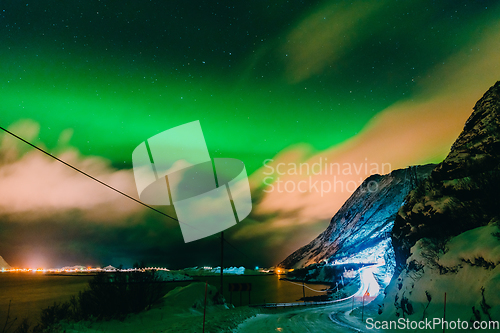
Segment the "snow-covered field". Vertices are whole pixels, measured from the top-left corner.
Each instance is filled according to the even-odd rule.
[[[148,332],[201,332],[203,328],[203,322],[205,283],[197,282],[184,287],[178,287],[170,292],[163,298],[162,302],[151,309],[134,315],[130,315],[123,321],[114,320],[108,321],[84,321],[76,323],[61,322],[59,326],[61,330],[68,333],[81,332],[118,332],[125,333]],[[248,307],[230,308],[219,298],[215,287],[208,285],[207,294],[205,332],[230,332],[243,320],[256,314],[258,310]]]
[[[219,296],[215,287],[208,285],[207,293],[205,332],[315,332],[351,332],[355,330],[363,330],[366,326],[361,322],[359,313],[353,316],[350,310],[360,307],[363,302],[368,311],[370,301],[376,296],[371,293],[371,297],[363,297],[368,289],[372,293],[378,290],[378,285],[372,273],[377,267],[371,266],[365,268],[360,276],[362,280],[361,287],[354,296],[339,302],[325,306],[305,306],[288,309],[261,309],[249,307],[228,307],[224,300]],[[148,310],[134,315],[130,315],[122,321],[115,320],[107,321],[84,321],[76,323],[61,322],[58,328],[68,333],[84,332],[88,333],[97,332],[151,332],[202,332],[203,326],[205,291],[205,283],[196,282],[184,287],[178,287],[171,291],[163,298],[161,303]]]
[[[160,280],[167,281],[184,281],[193,280],[193,278],[187,275],[180,271],[157,270],[156,273],[158,276]]]

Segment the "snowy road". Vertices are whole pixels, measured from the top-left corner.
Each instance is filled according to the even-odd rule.
[[[379,263],[378,265],[368,266],[361,269],[359,273],[360,275],[361,287],[355,295],[355,297],[361,297],[364,295],[375,297],[378,295],[380,287],[374,276],[374,272],[381,266]]]
[[[376,265],[363,268],[360,271],[361,287],[355,295],[345,300],[331,305],[316,307],[307,307],[274,314],[261,314],[247,320],[239,326],[235,332],[239,333],[272,332],[347,332],[361,331],[359,329],[351,325],[342,319],[345,312],[352,308],[361,306],[363,301],[363,295],[370,295],[364,298],[365,305],[376,297],[380,288],[379,285],[374,277],[373,272],[381,265]]]
[[[349,302],[344,302],[324,307],[305,308],[274,314],[260,314],[255,317],[249,319],[239,326],[236,332],[240,333],[271,332],[330,332],[340,331],[346,330],[346,328],[340,327],[332,322],[329,317],[330,313],[346,311],[351,308]]]

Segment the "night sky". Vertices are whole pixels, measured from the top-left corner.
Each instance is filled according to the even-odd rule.
[[[236,248],[226,246],[226,265],[267,266],[275,264],[323,231],[334,214],[354,189],[345,187],[329,193],[270,190],[269,170],[281,163],[314,163],[320,161],[378,166],[391,164],[389,169],[368,168],[354,174],[338,174],[339,179],[360,183],[366,176],[418,164],[439,162],[445,157],[477,101],[488,88],[500,79],[500,4],[496,1],[213,1],[1,1],[0,7],[0,125],[120,190],[138,198],[132,171],[132,152],[137,145],[159,132],[199,119],[211,157],[229,157],[243,160],[251,180],[253,212],[246,220],[226,231],[227,240]],[[199,265],[217,265],[220,255],[217,235],[185,245],[177,222],[148,209],[108,189],[5,134],[0,134],[0,255],[14,267],[59,267],[65,265],[131,265],[138,261],[172,268]],[[299,181],[311,175],[281,175],[281,180]],[[333,179],[331,174],[312,175],[317,180]],[[174,216],[173,209],[155,207]]]

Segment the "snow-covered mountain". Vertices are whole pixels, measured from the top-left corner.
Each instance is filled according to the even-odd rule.
[[[382,316],[393,319],[400,316],[416,319],[442,317],[444,306],[444,294],[447,293],[447,320],[465,319],[471,326],[475,321],[500,320],[500,217],[498,189],[500,185],[500,82],[496,82],[476,104],[473,112],[445,160],[408,196],[396,219],[392,235],[399,275],[394,277],[387,289]]]
[[[399,170],[383,176],[375,175],[367,178],[332,219],[327,229],[309,244],[297,250],[283,261],[279,266],[289,268],[305,267],[313,263],[374,262],[383,258],[388,263],[395,264],[395,273],[385,292],[385,297],[379,307],[379,320],[396,320],[401,317],[416,321],[443,317],[446,297],[446,321],[463,320],[470,326],[480,321],[500,320],[500,201],[498,194],[500,186],[500,82],[496,82],[476,104],[473,112],[445,160],[436,166],[430,165]],[[366,191],[370,183],[375,191]]]
[[[384,259],[388,262],[394,262],[390,236],[396,214],[403,203],[406,196],[416,185],[428,176],[435,165],[427,165],[392,171],[386,175],[372,175],[364,181],[334,216],[326,230],[310,243],[294,252],[278,265],[282,268],[300,268],[315,263],[351,263],[355,262],[372,263]]]
[[[500,183],[500,80],[492,87],[485,94],[474,106],[474,111],[467,121],[463,131],[452,146],[450,152],[444,161],[438,165],[429,178],[422,182],[417,189],[410,194],[406,203],[396,218],[393,234],[393,241],[396,251],[398,264],[404,263],[409,255],[409,249],[420,239],[426,237],[445,239],[476,227],[483,226],[500,216],[498,208],[499,203],[498,190]]]

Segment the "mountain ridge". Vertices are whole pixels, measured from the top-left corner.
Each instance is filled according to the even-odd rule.
[[[440,316],[446,307],[446,320],[464,320],[469,327],[481,321],[491,321],[500,319],[500,222],[499,201],[497,193],[500,182],[500,80],[487,91],[474,107],[473,112],[465,124],[462,132],[452,146],[448,155],[417,188],[408,195],[406,202],[399,211],[394,224],[392,238],[395,254],[397,272],[385,290],[385,298],[380,306],[381,320],[391,320],[402,317],[417,320]]]
[[[396,217],[392,235],[392,239],[396,254],[396,265],[404,264],[410,254],[409,249],[415,245],[418,240],[427,237],[445,239],[477,227],[484,226],[493,220],[500,218],[497,207],[499,202],[496,194],[500,181],[500,80],[495,85],[491,87],[475,105],[473,112],[464,125],[464,129],[452,146],[448,155],[416,189],[410,193],[405,204]]]
[[[390,232],[398,210],[407,194],[416,186],[418,182],[427,177],[435,165],[431,164],[423,166],[418,166],[395,170],[385,175],[372,175],[363,182],[333,217],[327,229],[307,245],[298,249],[277,266],[285,268],[301,268],[314,263],[326,262],[330,263],[357,260],[353,257],[358,256],[360,260],[365,259],[373,262],[382,259],[381,256],[391,256]],[[380,250],[369,254],[365,251],[376,247]],[[385,258],[387,262],[391,258]]]
[[[373,230],[374,226],[364,223],[361,218],[373,207],[387,205],[392,208],[386,211],[386,219],[374,219],[368,214],[371,224],[389,226],[391,217],[393,223],[389,242],[393,245],[385,247],[388,255],[383,255],[390,260],[391,250],[393,270],[386,270],[392,278],[386,287],[380,304],[369,305],[378,307],[377,321],[391,321],[403,318],[417,322],[426,319],[441,319],[446,308],[446,321],[464,321],[469,327],[481,321],[499,321],[500,315],[500,224],[498,189],[500,185],[500,80],[487,91],[476,104],[460,135],[453,144],[447,157],[436,166],[432,166],[428,177],[420,177],[411,191],[402,191],[395,179],[399,177],[394,172],[384,176],[377,175],[364,180],[392,180],[389,187],[380,186],[389,193],[404,194],[403,198],[396,196],[396,200],[383,200],[374,192],[368,205],[356,191],[335,215],[327,229],[310,243],[294,252],[281,263],[282,267],[304,266],[316,262],[335,263],[348,255],[354,256],[362,248],[354,243],[356,238],[367,245],[372,236],[361,228]],[[349,215],[349,207],[360,207],[355,218]],[[341,230],[353,229],[342,239]]]

